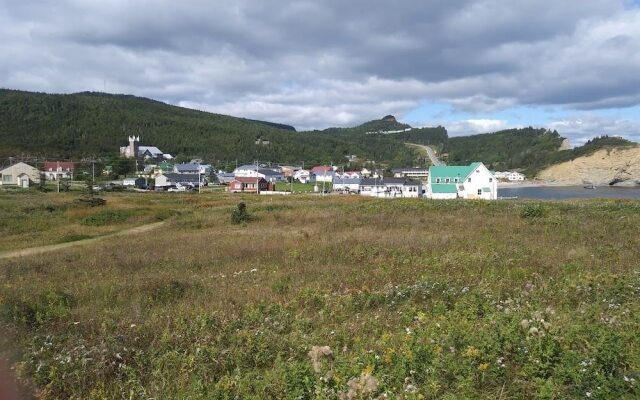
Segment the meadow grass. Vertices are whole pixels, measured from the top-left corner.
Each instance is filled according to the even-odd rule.
[[[111,229],[161,218],[168,221],[161,229],[132,237],[116,237],[90,245],[34,257],[0,260],[0,316],[4,332],[0,344],[23,385],[38,398],[111,399],[115,398],[196,399],[516,398],[637,398],[640,367],[639,313],[640,309],[640,203],[635,201],[499,202],[400,200],[369,199],[358,196],[286,196],[278,198],[216,193],[208,194],[118,194],[108,198],[104,210],[62,210],[23,214],[24,224],[46,227],[37,243],[56,242],[60,231],[94,234],[105,228],[81,221],[109,210],[129,217],[95,217]],[[32,194],[0,197],[0,209],[4,216],[31,207],[64,206],[69,198]],[[242,200],[252,218],[238,225],[231,222],[231,213]],[[51,220],[72,225],[73,229],[60,229]],[[12,242],[23,236],[5,228]]]

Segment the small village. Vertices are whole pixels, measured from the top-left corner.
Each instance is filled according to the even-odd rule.
[[[489,170],[481,161],[467,165],[445,165],[435,158],[430,167],[412,167],[388,169],[364,167],[354,171],[339,165],[316,165],[307,169],[301,166],[257,162],[236,166],[233,171],[215,170],[214,166],[199,159],[193,159],[188,162],[175,163],[172,154],[162,152],[158,147],[140,145],[140,137],[128,136],[128,146],[122,146],[119,153],[121,158],[135,161],[136,173],[114,180],[96,179],[112,174],[112,167],[108,165],[101,171],[92,170],[90,179],[92,191],[125,189],[141,191],[174,192],[201,191],[203,187],[227,191],[231,193],[257,193],[263,195],[286,195],[298,192],[308,192],[324,195],[348,194],[382,198],[472,199],[498,200],[498,182],[523,182],[527,177],[516,171],[497,172]],[[44,161],[39,169],[27,162],[16,162],[0,171],[2,177],[0,185],[26,188],[36,185],[53,184],[59,192],[61,187],[66,188],[76,177],[76,162],[65,160]]]

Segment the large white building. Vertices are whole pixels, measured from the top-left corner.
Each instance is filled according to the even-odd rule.
[[[488,170],[482,162],[477,162],[467,166],[430,166],[427,189],[427,197],[434,199],[457,199],[455,198],[493,200],[497,199],[497,181],[494,175]]]
[[[158,160],[167,159],[171,159],[173,158],[170,154],[164,153],[155,146],[143,146],[139,145],[140,137],[132,136],[128,136],[129,144],[130,145],[126,146],[120,147],[120,153],[122,157],[127,158],[135,158],[154,159]]]
[[[23,188],[28,188],[31,184],[40,183],[41,176],[39,170],[23,162],[19,162],[4,169],[0,170],[0,185],[4,186],[11,185],[16,185]]]
[[[269,168],[265,168],[250,164],[248,164],[236,168],[233,172],[235,177],[250,178],[264,178],[268,182],[279,182],[285,180],[284,174],[276,169]]]

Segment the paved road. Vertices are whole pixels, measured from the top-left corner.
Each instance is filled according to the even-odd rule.
[[[106,235],[65,243],[56,244],[36,247],[10,251],[0,252],[0,259],[29,256],[72,247],[93,243],[105,239],[113,237],[146,232],[157,228],[165,224],[165,220],[161,222],[153,223],[132,228]]]
[[[425,145],[409,143],[404,143],[407,145],[417,147],[423,149],[427,154],[431,161],[432,165],[436,166],[445,165],[443,162],[438,159],[434,150],[430,147]]]

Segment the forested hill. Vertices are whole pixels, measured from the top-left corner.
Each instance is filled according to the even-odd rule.
[[[564,139],[558,132],[544,129],[529,128],[505,130],[500,132],[449,138],[446,150],[449,154],[448,164],[466,164],[476,161],[483,161],[490,169],[503,170],[517,168],[527,169],[536,166],[547,164],[552,154],[557,153]]]
[[[561,150],[561,145],[565,139],[556,131],[551,131],[544,129],[529,128],[513,129],[491,133],[468,136],[449,138],[445,150],[449,152],[448,164],[466,164],[476,161],[481,161],[492,169],[499,170],[520,169],[530,176],[534,176],[541,170],[549,166],[591,154],[601,149],[606,149],[630,147],[638,145],[623,138],[604,136],[594,138],[583,145],[570,149]]]
[[[316,163],[333,161],[342,163],[346,155],[355,154],[362,158],[388,162],[393,165],[410,164],[414,156],[402,143],[387,136],[363,139],[357,135],[318,135],[307,132],[297,132],[290,126],[251,120],[187,109],[140,97],[99,93],[47,94],[0,89],[0,158],[22,154],[51,157],[76,158],[92,155],[101,156],[117,154],[120,146],[127,145],[127,135],[140,135],[142,145],[152,145],[174,155],[201,156],[212,162],[263,160],[267,161]]]

